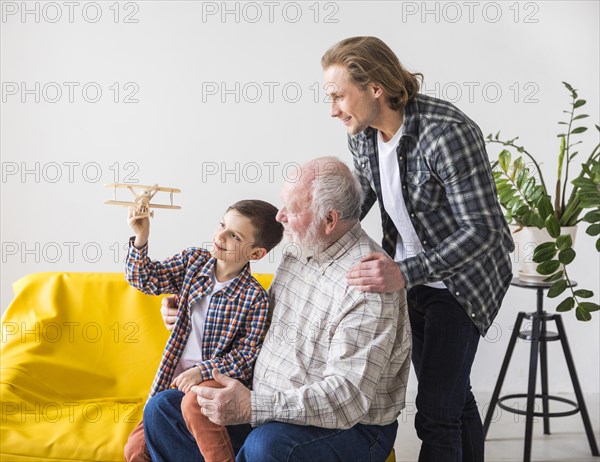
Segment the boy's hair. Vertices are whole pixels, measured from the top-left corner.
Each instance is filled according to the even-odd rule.
[[[365,91],[368,83],[374,83],[382,86],[387,97],[388,106],[393,110],[397,111],[402,109],[415,97],[419,90],[419,79],[423,80],[423,75],[419,73],[411,73],[404,68],[395,54],[383,41],[375,37],[362,36],[345,39],[336,44],[323,55],[321,63],[324,70],[334,65],[340,65],[346,69],[348,78],[351,83],[358,86]]]
[[[265,248],[268,252],[280,242],[283,236],[284,229],[282,224],[277,222],[275,218],[279,210],[270,203],[260,200],[243,200],[237,202],[229,207],[226,211],[234,210],[249,219],[254,229],[254,246]]]

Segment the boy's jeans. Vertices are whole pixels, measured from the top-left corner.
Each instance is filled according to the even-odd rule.
[[[202,413],[197,401],[197,394],[188,391],[181,400],[181,413],[188,429],[193,436],[206,462],[231,462],[235,461],[235,455],[228,432],[227,428],[213,423]],[[142,420],[129,436],[124,452],[126,462],[152,462],[147,446],[144,434],[144,425]],[[220,384],[213,380],[203,381],[199,386],[215,388],[223,388]]]

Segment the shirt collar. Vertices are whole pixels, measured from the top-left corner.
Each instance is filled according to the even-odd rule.
[[[239,275],[234,278],[221,293],[228,299],[232,299],[238,296],[238,295],[249,279],[251,275],[249,262],[243,268]],[[213,277],[216,264],[216,258],[211,257],[207,263],[203,267],[198,276],[199,277],[206,278],[205,284],[209,290],[212,290],[213,282],[212,275]]]
[[[362,230],[360,222],[358,222],[336,241],[324,250],[315,252],[313,257],[316,263],[320,266],[327,262],[336,260],[346,253],[347,249],[351,247],[361,235]]]
[[[419,106],[418,104],[419,96],[418,94],[417,96],[407,103],[404,109],[403,120],[403,124],[404,130],[402,136],[410,136],[416,138],[418,137],[419,117],[420,119]]]

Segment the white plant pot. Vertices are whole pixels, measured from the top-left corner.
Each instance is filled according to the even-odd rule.
[[[509,225],[510,230],[515,244],[514,259],[515,265],[518,269],[518,275],[520,280],[524,282],[542,282],[547,276],[537,273],[536,269],[538,264],[532,261],[535,248],[540,244],[554,240],[549,234],[546,229],[541,229],[534,227],[524,227],[519,230],[519,226]],[[570,234],[574,246],[577,226],[561,227],[561,234]],[[562,264],[559,269],[564,269]]]

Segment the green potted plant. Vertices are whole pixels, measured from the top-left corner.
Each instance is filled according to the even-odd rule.
[[[578,98],[577,90],[567,83],[563,82],[571,97],[570,108],[564,111],[568,120],[559,122],[566,129],[557,136],[561,140],[558,155],[557,175],[553,200],[538,163],[532,154],[517,143],[518,137],[506,140],[500,138],[500,132],[488,135],[486,141],[504,146],[492,168],[499,200],[516,241],[520,233],[527,234],[526,242],[535,242],[532,263],[541,280],[553,283],[548,292],[548,297],[555,298],[568,291],[568,295],[557,307],[557,311],[567,311],[575,309],[577,319],[587,321],[591,319],[591,312],[599,310],[600,305],[589,300],[595,295],[592,291],[585,289],[575,289],[572,285],[568,270],[576,256],[573,246],[577,224],[587,222],[586,233],[594,237],[600,235],[600,143],[596,145],[581,165],[578,175],[570,182],[575,164],[573,160],[579,153],[573,149],[582,142],[573,139],[588,129],[578,121],[590,117],[586,114],[579,114],[581,108],[586,104],[586,100]],[[519,274],[522,279],[537,277],[521,269]],[[595,242],[595,251],[600,253],[600,237]],[[518,152],[518,157],[513,156],[511,150]]]

